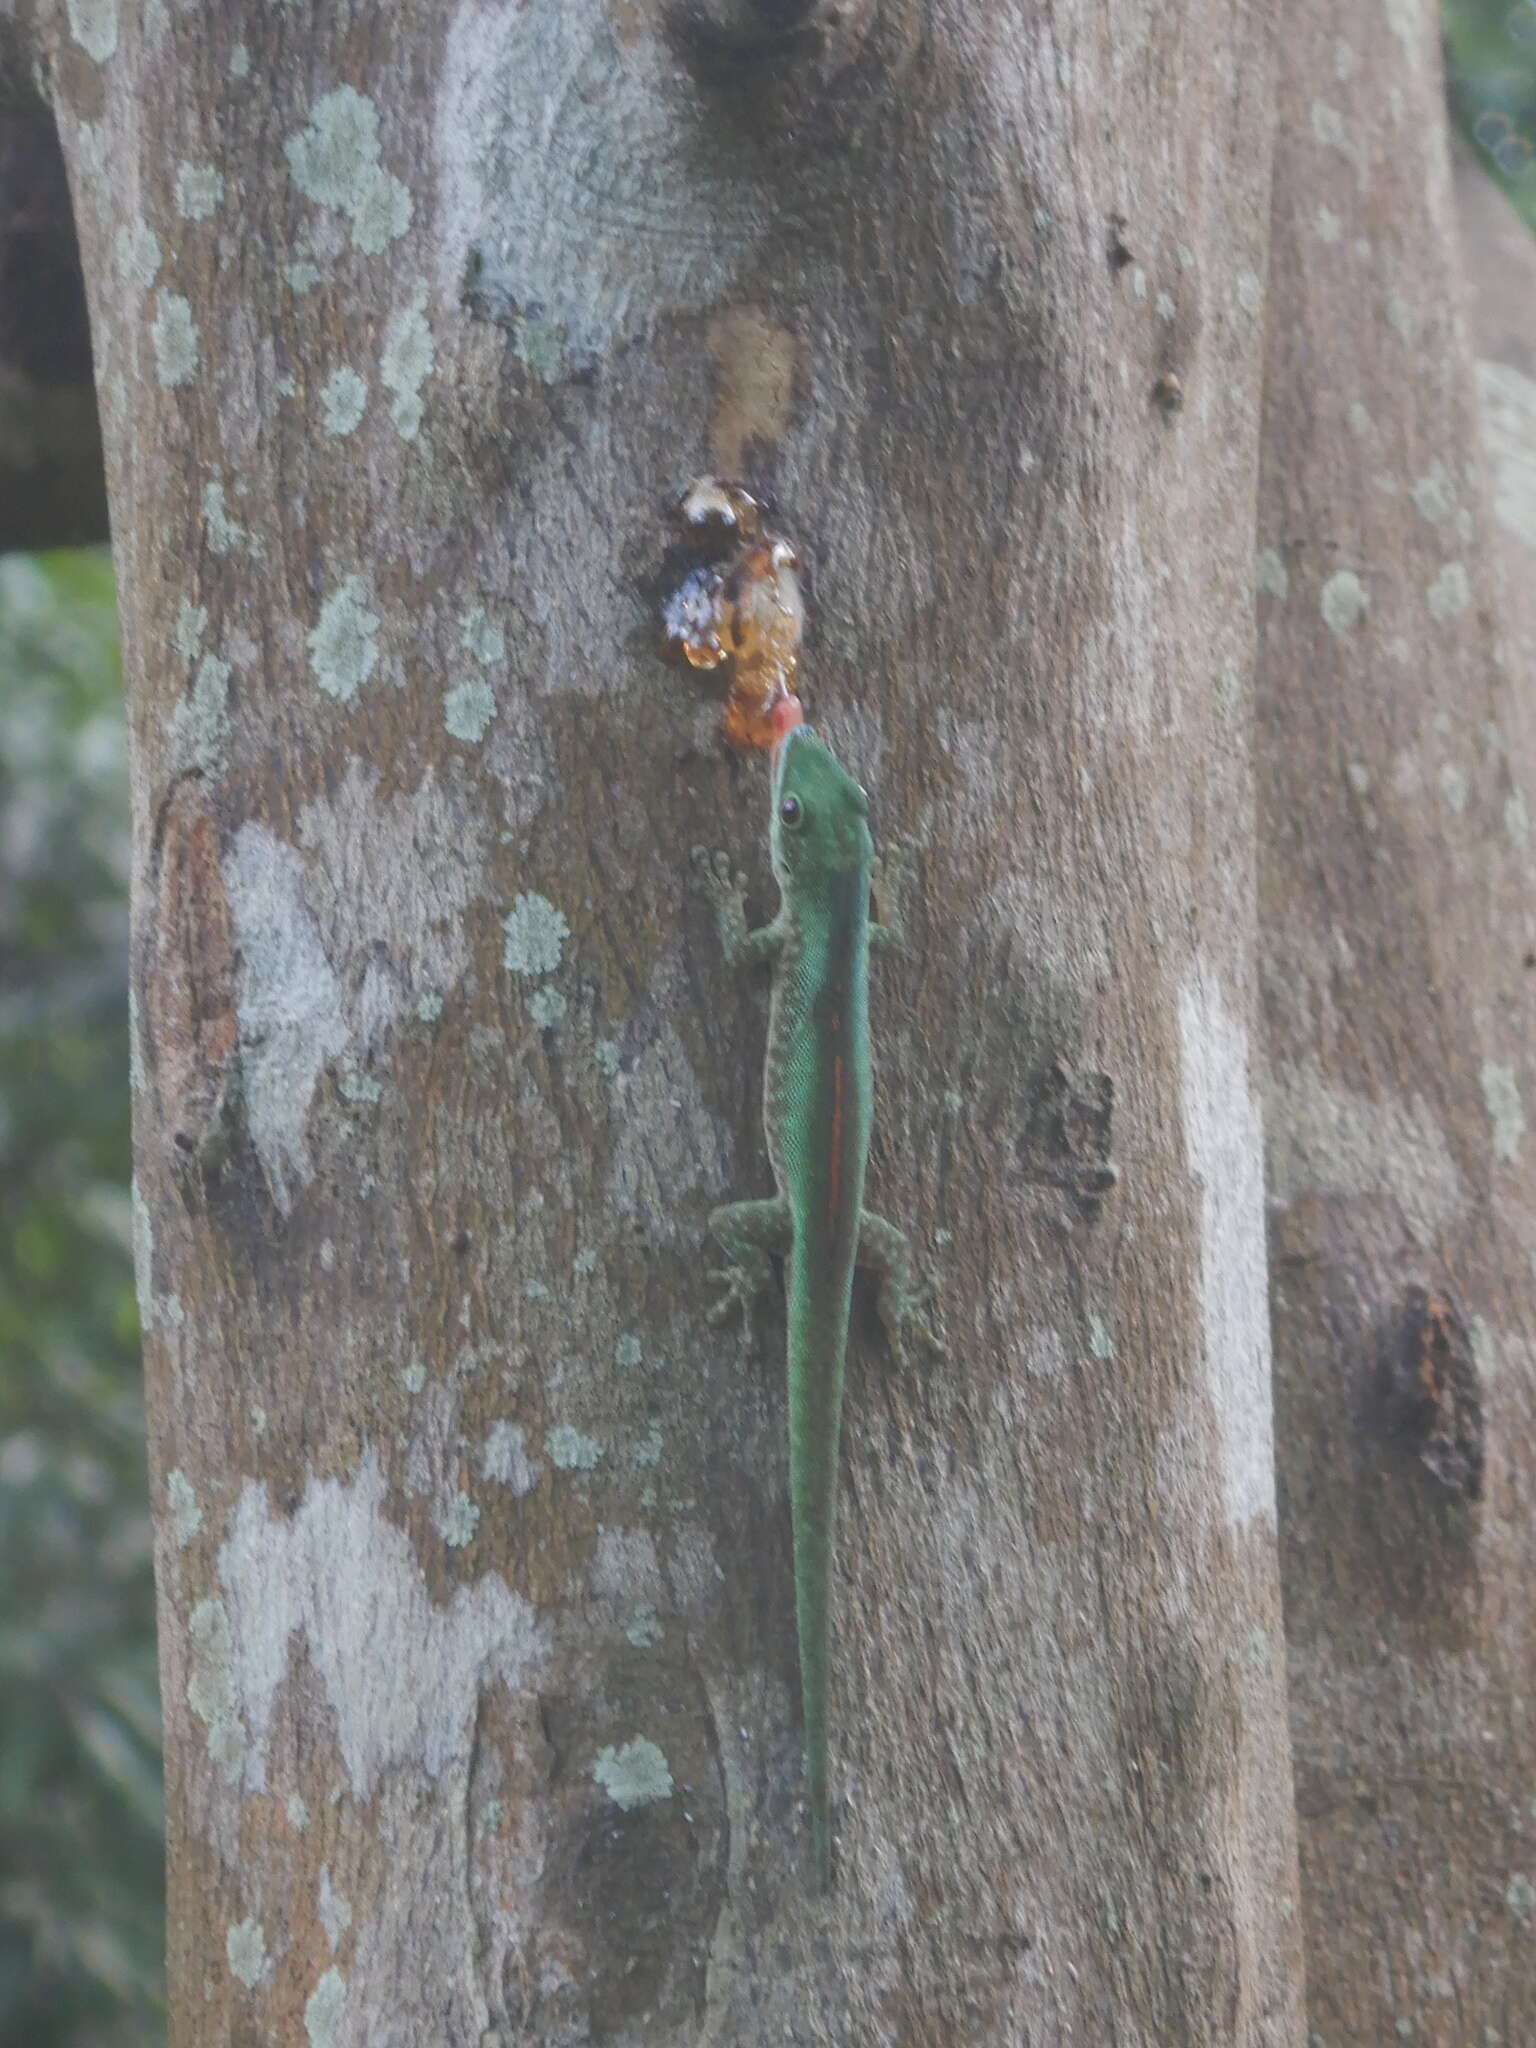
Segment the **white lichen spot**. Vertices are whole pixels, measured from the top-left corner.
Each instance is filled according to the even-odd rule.
[[[1339,243],[1342,232],[1342,222],[1338,214],[1325,205],[1319,207],[1315,225],[1319,239],[1329,246]]]
[[[256,821],[242,825],[222,866],[240,957],[236,1007],[241,1037],[241,1070],[247,1125],[275,1203],[287,1214],[296,1184],[308,1180],[312,1168],[304,1130],[314,1089],[327,1062],[341,1054],[348,1039],[341,988],[304,897],[303,866],[298,854]]]
[[[1230,1520],[1239,1529],[1260,1516],[1273,1517],[1275,1500],[1264,1191],[1264,1133],[1250,1080],[1248,1039],[1241,1023],[1231,1015],[1215,978],[1203,973],[1179,992],[1182,1122],[1189,1165],[1198,1187],[1201,1240],[1201,1308],[1207,1381],[1223,1453],[1222,1478]]]
[[[1236,298],[1240,310],[1249,317],[1256,317],[1263,303],[1263,284],[1257,273],[1249,268],[1240,272],[1236,281]]]
[[[550,1634],[530,1604],[493,1572],[455,1587],[446,1602],[436,1598],[408,1533],[384,1512],[389,1490],[376,1454],[369,1451],[352,1482],[312,1477],[294,1515],[275,1514],[266,1485],[250,1482],[242,1489],[218,1563],[232,1627],[234,1685],[252,1738],[247,1790],[265,1790],[265,1745],[280,1691],[292,1668],[329,1703],[331,1724],[352,1795],[366,1802],[385,1775],[413,1764],[435,1780],[452,1767],[468,1765],[478,1703],[490,1688],[503,1685],[514,1698],[525,1692],[549,1654]],[[396,1684],[393,1675],[409,1668],[411,1685]]]
[[[477,744],[482,741],[496,713],[496,699],[490,684],[481,677],[476,677],[457,684],[446,693],[443,704],[445,728],[452,737],[470,744]]]
[[[447,1504],[437,1517],[436,1526],[445,1543],[451,1548],[463,1548],[472,1541],[477,1530],[481,1511],[469,1495],[461,1490]]]
[[[162,258],[158,239],[142,216],[136,216],[119,225],[114,236],[114,254],[119,274],[137,297],[148,291],[157,278]]]
[[[289,1823],[297,1833],[302,1834],[308,1826],[309,1816],[307,1805],[301,1795],[295,1793],[290,1795],[286,1803],[286,1813]]]
[[[663,1752],[647,1738],[638,1736],[619,1748],[604,1747],[593,1761],[591,1774],[620,1808],[626,1812],[671,1798],[674,1788],[673,1780]]]
[[[597,1040],[593,1047],[593,1059],[599,1070],[610,1081],[619,1074],[621,1066],[621,1049],[617,1041],[609,1038]]]
[[[205,537],[211,550],[218,555],[227,555],[250,540],[247,529],[235,519],[229,506],[223,483],[214,479],[205,486],[201,499]]]
[[[231,1972],[246,1988],[253,1988],[266,1971],[268,1959],[263,1928],[256,1919],[248,1918],[228,1928],[226,1938],[226,1955]]]
[[[351,433],[360,422],[366,405],[367,387],[361,376],[349,366],[343,365],[333,370],[321,388],[320,395],[323,431],[329,436],[338,437]]]
[[[560,1424],[551,1429],[545,1437],[545,1450],[552,1463],[561,1470],[590,1471],[597,1465],[603,1454],[599,1443],[568,1425]]]
[[[68,0],[67,10],[71,33],[76,43],[97,63],[106,63],[118,49],[119,21],[116,0]]]
[[[639,1339],[632,1333],[624,1333],[619,1337],[615,1349],[615,1362],[620,1368],[629,1369],[636,1367],[643,1361],[643,1349]]]
[[[1088,1338],[1090,1354],[1097,1362],[1106,1363],[1114,1358],[1113,1338],[1103,1318],[1097,1312],[1091,1312],[1088,1319]]]
[[[1450,562],[1443,565],[1426,589],[1426,599],[1431,616],[1438,622],[1444,622],[1464,614],[1471,601],[1470,583],[1465,566],[1459,562]]]
[[[310,258],[297,258],[283,265],[281,274],[295,296],[301,296],[314,288],[320,281],[322,273],[318,265]]]
[[[1529,839],[1529,814],[1523,794],[1517,790],[1506,799],[1503,809],[1503,815],[1506,832],[1513,846],[1522,852],[1527,847]]]
[[[1536,1914],[1536,1886],[1528,1876],[1522,1873],[1514,1873],[1509,1880],[1504,1893],[1505,1904],[1510,1913],[1523,1922],[1531,1920]]]
[[[1474,1367],[1480,1383],[1485,1386],[1491,1385],[1498,1374],[1499,1364],[1497,1341],[1493,1328],[1486,1317],[1475,1313],[1470,1319],[1468,1330]]]
[[[1425,473],[1414,482],[1409,493],[1419,515],[1432,525],[1443,524],[1455,512],[1455,493],[1450,477],[1443,463],[1436,459]]]
[[[385,332],[380,361],[380,378],[392,395],[391,416],[402,439],[415,440],[423,418],[421,388],[434,365],[435,353],[431,328],[425,314],[426,286],[419,287],[410,304],[391,321]]]
[[[420,1393],[426,1385],[427,1373],[425,1365],[418,1359],[410,1362],[401,1372],[401,1380],[407,1392],[414,1395]]]
[[[586,1247],[577,1253],[572,1264],[573,1274],[579,1278],[590,1277],[596,1270],[598,1263],[598,1254],[594,1248]]]
[[[1322,617],[1329,631],[1342,638],[1355,628],[1367,608],[1368,598],[1358,575],[1351,570],[1339,570],[1329,577],[1322,587],[1319,600]]]
[[[1311,128],[1315,139],[1325,147],[1331,148],[1353,162],[1355,154],[1354,146],[1349,138],[1343,117],[1336,108],[1320,100],[1313,100],[1311,107]]]
[[[1469,790],[1466,774],[1453,763],[1445,763],[1439,771],[1439,781],[1444,799],[1450,809],[1457,814],[1464,812],[1468,799]]]
[[[564,944],[570,933],[566,917],[547,898],[535,892],[526,892],[518,898],[503,920],[504,945],[503,950],[504,965],[511,972],[524,977],[533,977],[555,972],[560,967]]]
[[[372,1105],[383,1099],[383,1083],[359,1063],[354,1054],[349,1053],[344,1058],[338,1080],[338,1088],[345,1101],[360,1105]]]
[[[228,76],[235,80],[242,80],[250,75],[250,57],[248,47],[242,42],[237,42],[232,48],[227,67]]]
[[[175,177],[175,199],[178,212],[185,220],[200,221],[210,217],[222,202],[225,189],[224,175],[216,166],[183,161],[178,164]]]
[[[189,302],[182,296],[162,290],[157,295],[157,312],[149,330],[158,379],[163,388],[179,389],[193,380],[199,365],[199,338]]]
[[[498,1420],[491,1428],[482,1450],[480,1464],[482,1477],[488,1481],[508,1487],[515,1497],[522,1498],[535,1487],[541,1474],[541,1465],[527,1456],[525,1434],[522,1428],[508,1421]]]
[[[435,1023],[441,1019],[443,1012],[443,999],[436,991],[428,991],[419,998],[415,1008],[415,1015],[420,1022],[427,1024]]]
[[[1371,431],[1373,424],[1368,410],[1363,403],[1357,400],[1351,403],[1346,414],[1348,424],[1352,432],[1361,438]]]
[[[371,608],[371,593],[363,577],[349,575],[323,603],[318,621],[308,636],[310,664],[320,690],[342,701],[351,700],[372,674],[378,659],[376,636],[381,620]]]
[[[1357,795],[1364,796],[1370,791],[1372,780],[1370,769],[1364,762],[1352,761],[1346,765],[1346,774],[1350,787]]]
[[[1259,594],[1283,600],[1287,597],[1289,588],[1288,571],[1281,551],[1274,546],[1261,549],[1256,559],[1256,585]]]
[[[317,1888],[317,1900],[318,1916],[333,1953],[351,1925],[353,1916],[350,1903],[335,1890],[328,1865],[322,1865]]]
[[[1493,1063],[1485,1063],[1481,1070],[1481,1087],[1486,1109],[1493,1128],[1494,1150],[1500,1159],[1510,1163],[1516,1160],[1526,1126],[1526,1119],[1520,1090],[1513,1068]]]
[[[625,1632],[627,1639],[634,1647],[644,1649],[654,1646],[663,1639],[664,1630],[655,1608],[648,1604],[637,1609]]]
[[[1144,300],[1147,296],[1148,284],[1145,271],[1141,266],[1137,265],[1131,269],[1130,282],[1134,296],[1138,299]]]
[[[1159,290],[1155,300],[1155,311],[1158,317],[1165,321],[1173,321],[1176,311],[1176,305],[1173,296],[1165,290]]]
[[[374,103],[348,85],[323,95],[313,106],[306,128],[289,136],[283,147],[293,178],[307,197],[344,215],[350,223],[353,246],[365,254],[377,255],[409,228],[414,210],[407,186],[383,168],[380,154],[379,117]]]
[[[339,1971],[333,1966],[324,1973],[306,2003],[303,2021],[311,2048],[339,2048],[346,2003],[346,1984]]]
[[[203,1525],[203,1514],[194,1489],[183,1470],[177,1467],[167,1476],[166,1493],[173,1537],[177,1548],[183,1548],[197,1536]]]
[[[634,1446],[633,1457],[635,1464],[643,1469],[652,1469],[659,1465],[664,1447],[664,1442],[659,1428],[653,1425],[644,1437]]]
[[[231,1785],[241,1778],[246,1756],[246,1732],[238,1712],[233,1669],[233,1641],[227,1608],[220,1599],[207,1599],[193,1609],[189,1621],[190,1672],[186,1689],[187,1704],[204,1724],[208,1755]]]
[[[484,666],[500,661],[504,657],[506,644],[504,632],[490,618],[484,606],[476,605],[465,612],[460,619],[460,644],[471,659]]]
[[[182,597],[179,604],[176,622],[173,631],[173,642],[182,657],[190,662],[196,658],[209,622],[209,614],[206,608],[192,603],[186,597]]]

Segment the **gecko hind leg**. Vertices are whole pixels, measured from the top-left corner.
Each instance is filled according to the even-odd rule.
[[[724,1291],[708,1312],[711,1323],[723,1320],[734,1305],[740,1308],[745,1336],[751,1338],[751,1304],[772,1282],[771,1256],[788,1256],[792,1233],[788,1203],[781,1197],[730,1204],[714,1209],[709,1218],[709,1229],[727,1253],[728,1264],[709,1275]]]
[[[858,1264],[877,1276],[876,1307],[892,1354],[899,1366],[907,1367],[912,1361],[912,1338],[915,1333],[924,1350],[941,1357],[945,1348],[937,1327],[932,1282],[918,1279],[913,1255],[905,1234],[898,1227],[866,1209],[861,1213]]]

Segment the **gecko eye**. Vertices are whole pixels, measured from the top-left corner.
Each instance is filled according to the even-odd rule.
[[[793,828],[801,823],[803,815],[803,808],[799,799],[791,794],[783,799],[780,806],[780,819],[785,826]]]

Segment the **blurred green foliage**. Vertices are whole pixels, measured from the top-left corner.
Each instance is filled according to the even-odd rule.
[[[0,559],[0,1562],[0,2040],[41,2048],[146,2048],[162,2038],[163,1877],[159,1737],[143,1420],[131,1257],[127,993],[127,788],[110,561],[103,550]]]
[[[1536,0],[1443,0],[1442,17],[1451,111],[1488,172],[1506,192],[1528,223],[1536,229]]]

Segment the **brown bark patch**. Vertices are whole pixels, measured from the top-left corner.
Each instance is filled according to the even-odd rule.
[[[1416,1286],[1409,1288],[1404,1309],[1382,1352],[1382,1390],[1385,1420],[1395,1436],[1415,1453],[1420,1463],[1453,1496],[1471,1502],[1481,1498],[1484,1461],[1483,1411],[1471,1340],[1464,1321],[1446,1293]]]

